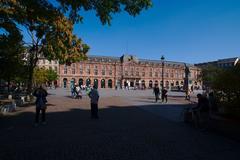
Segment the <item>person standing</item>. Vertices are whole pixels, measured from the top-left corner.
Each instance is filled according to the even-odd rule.
[[[95,84],[89,93],[89,96],[91,100],[91,118],[96,119],[98,119],[99,118],[98,113],[98,108],[99,94],[97,88],[97,87]]]
[[[46,90],[41,87],[43,86],[41,86],[35,90],[33,94],[36,98],[35,105],[36,103],[36,109],[35,122],[35,126],[38,126],[39,122],[39,117],[41,111],[41,122],[42,124],[46,124],[46,115],[45,117],[46,109],[46,105],[47,101],[46,98],[48,94]]]
[[[158,86],[159,85],[155,85],[154,90],[153,88],[153,92],[155,95],[155,102],[157,102],[159,100],[160,90]]]
[[[168,100],[167,97],[167,92],[168,92],[166,88],[164,88],[162,92],[162,101],[163,103],[165,98],[165,100],[166,104]]]

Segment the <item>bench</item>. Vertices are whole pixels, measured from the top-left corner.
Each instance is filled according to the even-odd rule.
[[[16,109],[16,104],[14,100],[4,99],[5,100],[0,100],[0,112],[4,113],[9,112],[14,112]]]

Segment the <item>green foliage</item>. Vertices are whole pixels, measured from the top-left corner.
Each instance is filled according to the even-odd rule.
[[[14,80],[17,76],[21,76],[19,70],[19,69],[23,67],[23,62],[21,59],[22,53],[24,49],[22,45],[23,44],[22,39],[22,37],[16,25],[10,20],[5,19],[7,18],[3,18],[0,22],[0,28],[4,28],[3,32],[1,32],[0,37],[0,78],[5,80],[9,82],[9,81]]]
[[[103,24],[109,24],[112,18],[112,14],[118,13],[122,11],[122,9],[129,13],[130,15],[135,16],[140,13],[141,10],[149,8],[152,5],[151,0],[74,0],[56,0],[57,4],[50,0],[0,0],[0,12],[1,18],[0,22],[1,24],[0,28],[16,33],[15,42],[7,42],[9,46],[19,44],[18,42],[22,39],[23,32],[15,26],[25,27],[31,39],[31,43],[24,44],[30,48],[28,52],[27,60],[28,86],[28,91],[31,93],[33,73],[37,63],[39,55],[42,54],[49,60],[59,60],[60,63],[65,63],[70,64],[77,61],[86,59],[89,46],[83,43],[77,36],[73,34],[73,27],[75,23],[82,21],[83,17],[79,14],[83,11],[96,11],[96,16],[98,16]],[[21,53],[19,49],[15,54]]]
[[[33,77],[33,81],[35,85],[42,84],[44,84],[48,81],[47,76],[47,70],[43,68],[35,68],[34,70]]]
[[[57,72],[51,69],[50,69],[48,70],[47,71],[47,78],[48,82],[52,82],[58,79],[58,75]]]
[[[204,68],[202,72],[203,80],[206,84],[206,81],[209,88],[210,87],[216,94],[219,102],[224,106],[229,108],[230,107],[239,107],[240,101],[240,67],[239,65],[234,67],[225,69],[218,68],[211,66]]]
[[[152,4],[151,0],[80,0],[76,1],[68,0],[57,0],[60,4],[62,12],[68,15],[69,19],[73,21],[74,22],[78,22],[83,20],[83,18],[79,13],[83,11],[89,11],[93,10],[96,12],[96,16],[100,18],[101,22],[104,24],[110,24],[110,23],[112,19],[112,15],[121,12],[122,10],[126,11],[130,15],[135,16],[139,14],[143,9],[147,9],[152,6]]]
[[[213,65],[209,65],[203,68],[202,69],[201,76],[199,77],[201,77],[205,87],[210,87],[212,86],[214,82],[216,77],[217,77],[218,73],[222,71],[222,69],[214,66]]]
[[[73,27],[74,23],[82,21],[83,17],[79,14],[83,11],[96,11],[96,16],[98,16],[103,24],[109,24],[112,18],[112,14],[118,13],[124,10],[130,14],[130,15],[135,16],[140,13],[141,10],[146,9],[152,6],[151,0],[83,0],[76,1],[68,0],[57,0],[58,5],[54,4],[54,6],[50,0],[1,0],[0,2],[1,6],[0,11],[1,15],[8,19],[11,19],[15,24],[24,26],[28,31],[31,38],[32,38],[31,51],[34,51],[33,62],[33,66],[37,61],[35,54],[42,53],[50,60],[54,59],[58,59],[60,63],[73,62],[81,60],[86,59],[86,54],[90,48],[85,44],[83,43],[81,39],[77,38],[77,36],[73,34]]]
[[[58,79],[58,75],[57,72],[51,69],[39,68],[35,68],[34,70],[33,77],[33,81],[35,85],[41,84],[45,84],[45,83],[54,81]]]

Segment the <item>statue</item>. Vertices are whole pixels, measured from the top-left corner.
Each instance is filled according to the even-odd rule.
[[[185,71],[184,86],[185,94],[186,94],[185,98],[186,100],[190,100],[189,86],[189,82],[187,81],[189,81],[188,76],[189,78],[190,71],[189,67],[185,64],[184,63],[185,67]]]

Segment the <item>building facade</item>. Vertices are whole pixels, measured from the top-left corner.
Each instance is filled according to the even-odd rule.
[[[75,63],[73,63],[70,65],[59,65],[59,83],[60,87],[68,88],[73,83],[77,85],[83,86],[96,85],[100,88],[127,88],[131,87],[136,88],[151,88],[158,83],[159,87],[162,83],[162,66],[163,70],[164,87],[169,89],[173,87],[183,87],[184,83],[186,66],[191,71],[188,78],[189,84],[197,87],[201,87],[201,81],[199,81],[200,69],[196,66],[179,62],[164,61],[164,63],[159,60],[154,60],[138,59],[137,57],[129,55],[124,55],[120,57],[94,56],[89,56],[88,60]]]
[[[38,67],[40,68],[51,69],[57,72],[58,74],[59,72],[59,62],[56,60],[50,61],[44,58],[39,58],[37,64]]]
[[[43,68],[53,70],[58,73],[58,76],[60,72],[59,69],[59,62],[56,60],[54,60],[50,61],[45,58],[39,57],[38,60],[37,65],[39,68]],[[50,85],[59,86],[59,81],[55,81]]]
[[[229,58],[221,59],[214,61],[207,62],[195,64],[195,66],[201,67],[205,67],[210,65],[213,66],[221,68],[230,68],[235,66],[240,63],[239,59],[240,59],[239,57],[232,57],[234,58]]]

